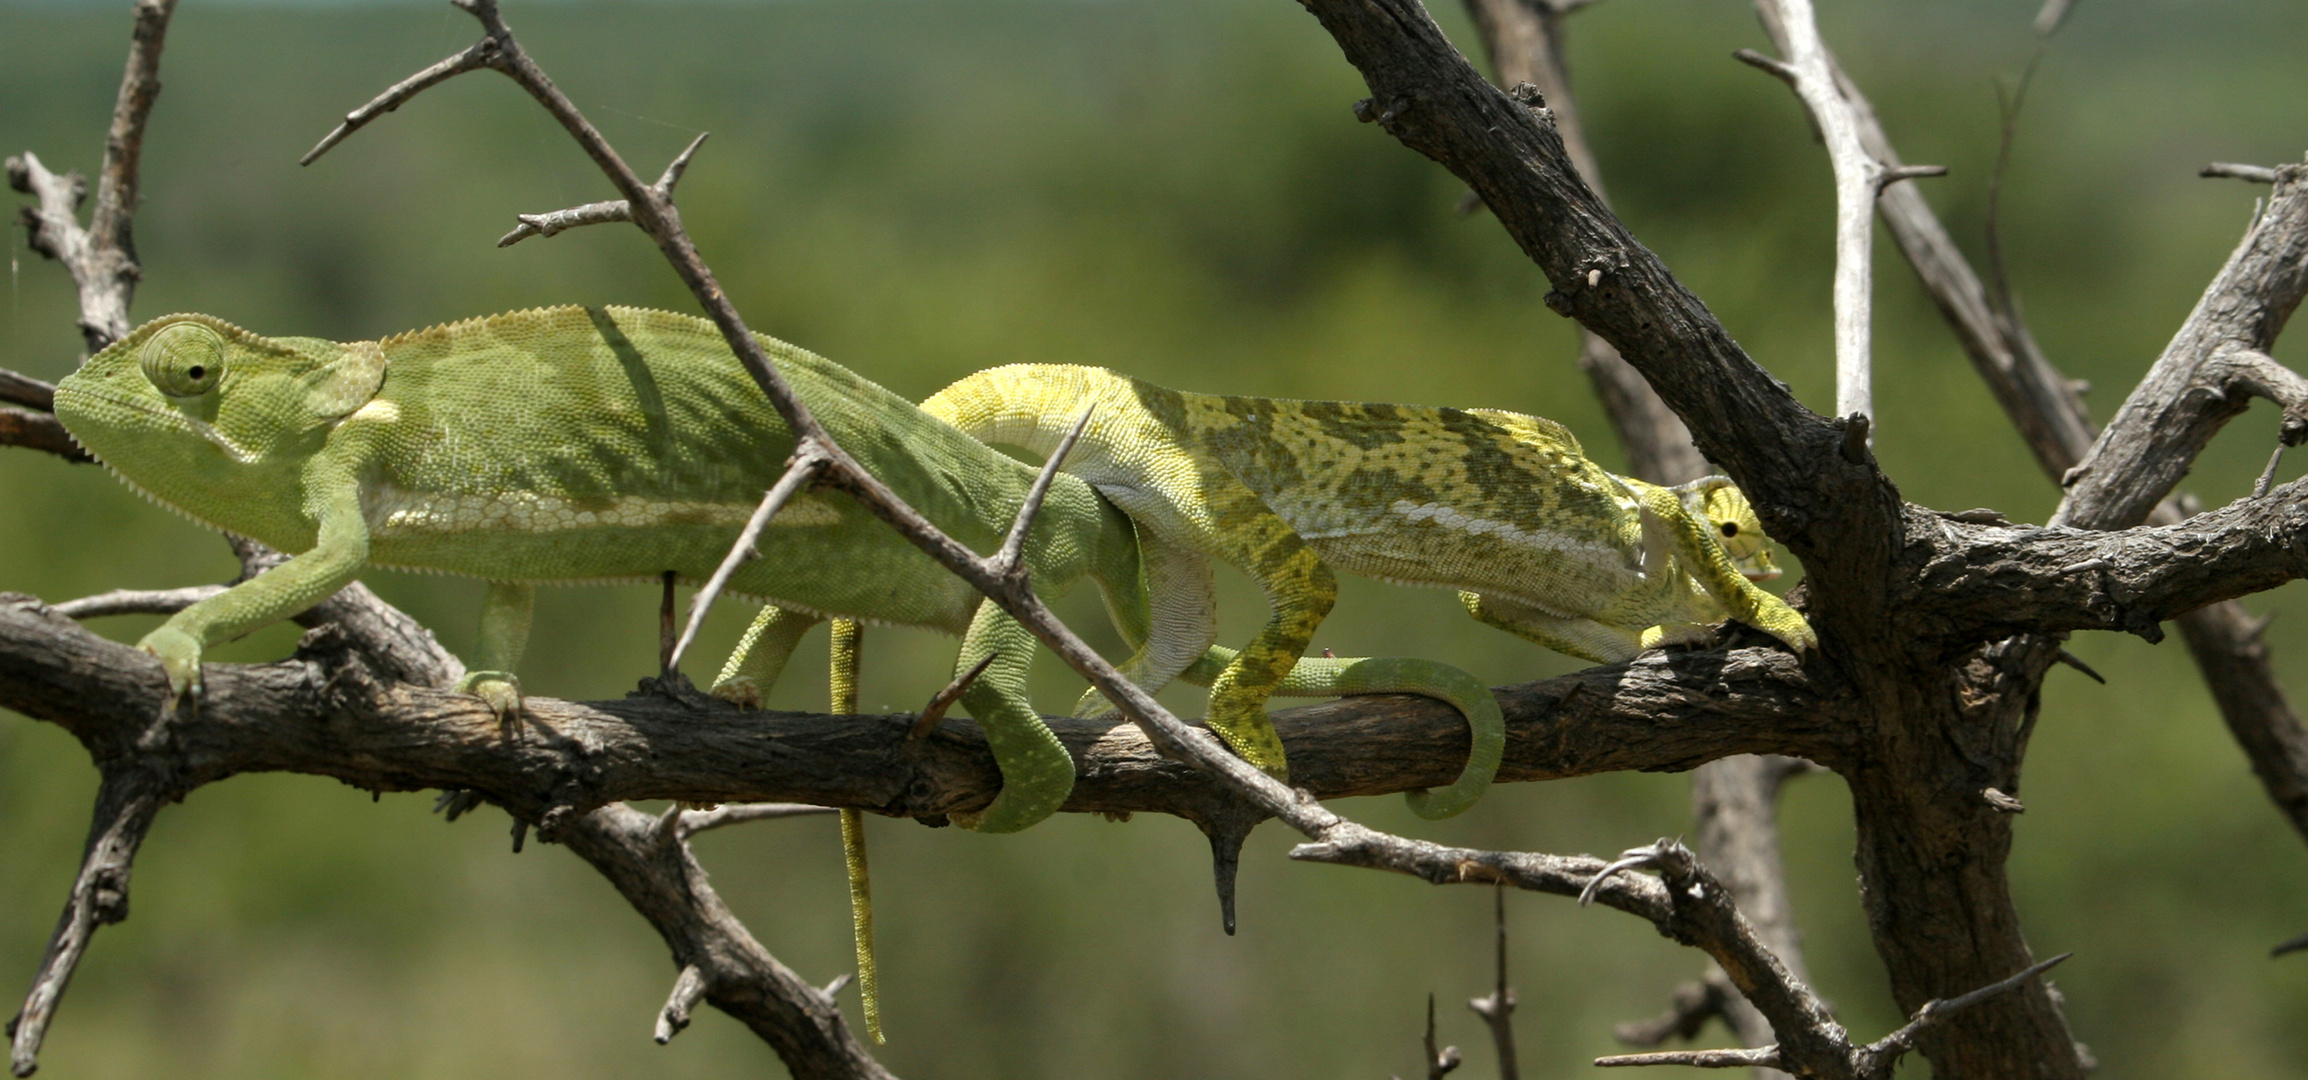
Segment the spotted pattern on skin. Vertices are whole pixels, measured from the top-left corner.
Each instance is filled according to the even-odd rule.
[[[1273,618],[1212,687],[1210,724],[1239,749],[1271,737],[1261,702],[1282,681],[1336,598],[1330,568],[1401,583],[1457,589],[1474,617],[1558,650],[1598,661],[1626,660],[1649,643],[1689,639],[1692,628],[1735,614],[1802,650],[1815,641],[1800,615],[1746,580],[1776,573],[1751,509],[1720,477],[1672,490],[1611,474],[1587,458],[1574,435],[1553,420],[1501,411],[1202,395],[1166,389],[1100,369],[1054,365],[1014,365],[969,376],[924,403],[925,410],[981,438],[1049,454],[1088,404],[1093,417],[1064,469],[1089,481],[1154,536],[1248,571],[1267,593]],[[1743,537],[1730,553],[1718,528],[1735,520]]]

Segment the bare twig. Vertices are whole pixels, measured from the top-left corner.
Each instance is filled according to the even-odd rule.
[[[1666,1012],[1647,1020],[1624,1022],[1614,1027],[1614,1038],[1630,1045],[1649,1047],[1660,1045],[1671,1037],[1688,1040],[1695,1038],[1709,1020],[1724,1016],[1724,1006],[1737,996],[1737,992],[1718,968],[1712,968],[1706,978],[1679,986],[1670,996],[1670,1007]]]
[[[1858,1051],[1869,1066],[1867,1075],[1888,1076],[1899,1057],[1912,1048],[1918,1035],[1945,1020],[1949,1015],[2015,989],[2074,955],[2068,951],[2034,964],[2008,978],[1945,1001],[1931,1000],[1917,1010],[1907,1024]]]
[[[1494,887],[1496,936],[1495,941],[1495,960],[1496,980],[1492,993],[1469,1001],[1469,1007],[1483,1019],[1490,1030],[1498,1058],[1500,1080],[1519,1080],[1519,1069],[1511,1017],[1517,1002],[1507,976],[1508,937],[1506,925],[1505,886],[1503,882]]]
[[[2308,934],[2303,934],[2279,944],[2271,949],[2271,958],[2278,958],[2294,952],[2308,951]]]
[[[653,1038],[660,1046],[669,1043],[673,1037],[690,1024],[693,1010],[704,999],[705,985],[702,970],[693,963],[682,968],[657,1019]]]
[[[1835,68],[1820,39],[1809,0],[1759,0],[1776,8],[1786,54],[1775,69],[1754,56],[1740,56],[1785,80],[1806,106],[1824,141],[1835,177],[1837,237],[1834,299],[1837,370],[1836,415],[1872,415],[1870,344],[1872,231],[1876,199],[1888,182],[1883,166],[1864,146],[1853,109],[1842,93]]]
[[[929,700],[909,730],[907,738],[911,742],[927,737],[942,721],[946,714],[968,689],[1000,656],[999,650],[989,654],[963,673],[956,676]]]
[[[2206,178],[2229,178],[2264,184],[2274,184],[2279,172],[2273,168],[2248,164],[2214,162],[2206,165],[2200,170],[2199,176]]]
[[[1426,1022],[1422,1045],[1426,1080],[1438,1080],[1456,1070],[1464,1061],[1456,1045],[1438,1047],[1435,1000],[1435,996],[1430,992],[1427,997]]]
[[[820,816],[837,813],[835,808],[799,803],[736,803],[720,805],[708,810],[681,810],[676,827],[676,834],[683,839],[714,829],[759,821],[801,816]]]
[[[1613,1067],[1675,1065],[1705,1068],[1732,1068],[1749,1067],[1777,1069],[1782,1063],[1777,1046],[1766,1046],[1758,1048],[1669,1051],[1639,1054],[1605,1056],[1594,1059],[1593,1064],[1599,1067]]]
[[[128,885],[133,859],[167,793],[157,778],[135,769],[107,771],[97,794],[94,817],[79,874],[22,1009],[9,1024],[12,1075],[27,1078],[37,1069],[37,1055],[55,1010],[97,927],[123,920],[128,916]]]
[[[680,661],[694,640],[708,612],[736,570],[746,562],[760,556],[756,544],[763,530],[778,511],[793,497],[809,486],[831,464],[831,457],[816,446],[801,442],[797,446],[786,472],[768,491],[741,531],[736,542],[712,575],[693,598],[689,617],[677,641],[664,659],[664,669],[669,672],[677,669]]]
[[[626,199],[592,203],[539,215],[517,214],[518,226],[499,239],[496,246],[507,247],[531,236],[550,237],[568,229],[596,224],[633,221],[631,205]],[[700,133],[670,164],[652,190],[666,203],[671,204],[674,189],[708,134]]]
[[[8,159],[6,169],[11,188],[37,197],[38,206],[24,208],[28,243],[35,251],[64,264],[77,285],[81,315],[79,323],[87,349],[92,355],[127,332],[134,288],[141,275],[133,239],[133,218],[138,204],[142,142],[150,112],[160,90],[158,68],[175,0],[137,0],[131,43],[107,138],[88,225],[82,230],[75,216],[86,186],[78,174],[52,175],[31,152]]]
[[[71,618],[82,619],[128,614],[171,615],[202,600],[222,593],[227,587],[223,585],[205,585],[163,590],[115,590],[53,605],[57,612]]]

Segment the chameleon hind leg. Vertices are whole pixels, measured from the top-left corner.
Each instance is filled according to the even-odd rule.
[[[484,597],[474,664],[453,689],[480,697],[500,719],[517,713],[521,706],[521,691],[515,672],[526,645],[533,618],[535,587],[531,583],[490,581]]]
[[[965,636],[955,667],[957,673],[965,672],[991,656],[992,661],[983,673],[963,693],[959,701],[981,727],[999,766],[1004,786],[992,803],[975,815],[954,815],[955,823],[976,831],[1001,833],[1022,830],[1046,818],[1063,804],[1074,783],[1075,765],[1069,753],[1033,708],[1027,693],[1027,680],[1037,643],[1030,632],[991,601],[982,601]]]
[[[1488,789],[1503,758],[1505,731],[1502,711],[1491,689],[1465,670],[1436,661],[1388,657],[1352,658],[1302,657],[1273,692],[1278,696],[1329,697],[1389,693],[1409,693],[1441,700],[1453,706],[1467,722],[1470,733],[1470,754],[1458,778],[1446,788],[1409,791],[1404,794],[1413,812],[1426,819],[1445,819],[1467,810]],[[1206,684],[1233,658],[1233,650],[1216,645],[1181,677],[1189,683]]]
[[[884,1044],[878,990],[878,966],[874,957],[872,907],[863,816],[856,808],[841,808],[840,819],[844,859],[853,925],[853,945],[856,959],[862,1011],[867,1031],[876,1044]],[[837,715],[855,715],[858,710],[858,676],[862,646],[863,624],[851,619],[836,619],[832,621],[829,678],[830,710]]]
[[[1285,752],[1264,704],[1299,661],[1320,624],[1337,601],[1336,575],[1305,542],[1269,514],[1273,525],[1264,541],[1235,563],[1249,569],[1268,598],[1271,615],[1259,634],[1211,681],[1206,724],[1247,761],[1279,779],[1288,780]]]

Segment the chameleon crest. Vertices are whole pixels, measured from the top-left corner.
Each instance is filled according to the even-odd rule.
[[[1208,610],[1209,570],[1190,558],[1157,559],[1155,553],[1172,547],[1236,565],[1260,583],[1273,611],[1264,629],[1213,679],[1209,720],[1245,758],[1280,776],[1287,768],[1262,703],[1288,674],[1336,599],[1334,568],[1398,583],[1455,588],[1474,617],[1557,650],[1597,662],[1622,661],[1651,646],[1702,638],[1726,615],[1757,626],[1800,651],[1816,642],[1803,617],[1749,580],[1777,575],[1753,511],[1728,480],[1717,477],[1670,489],[1611,474],[1586,458],[1574,435],[1552,420],[1501,411],[1183,394],[1097,368],[1016,364],[967,377],[924,402],[925,410],[983,439],[1048,453],[1085,407],[1094,406],[1090,428],[1064,468],[1092,483],[1138,522],[1154,602]]]

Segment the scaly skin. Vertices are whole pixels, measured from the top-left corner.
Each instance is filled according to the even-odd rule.
[[[1086,406],[1093,419],[1064,469],[1089,481],[1137,521],[1157,622],[1168,607],[1208,617],[1208,566],[1173,551],[1221,560],[1247,571],[1266,592],[1273,613],[1256,638],[1212,677],[1208,721],[1247,759],[1279,777],[1288,773],[1263,702],[1283,686],[1337,596],[1332,568],[1400,583],[1455,588],[1474,617],[1559,651],[1599,662],[1624,661],[1645,648],[1702,637],[1727,614],[1759,627],[1801,652],[1817,643],[1803,617],[1748,580],[1777,576],[1753,510],[1727,479],[1716,477],[1669,489],[1610,474],[1587,459],[1574,436],[1553,421],[1501,411],[1213,396],[1176,392],[1098,368],[1015,364],[968,376],[924,402],[924,410],[986,441],[1049,453]],[[1479,791],[1487,765],[1478,753],[1454,789]],[[1190,660],[1189,679],[1211,674],[1212,659]],[[1215,640],[1214,625],[1178,636]]]
[[[204,315],[155,319],[96,356],[58,387],[56,412],[79,442],[135,488],[196,520],[298,554],[281,566],[178,613],[139,644],[161,659],[177,695],[197,696],[204,649],[296,613],[333,593],[369,564],[453,573],[490,581],[475,667],[462,686],[504,712],[519,708],[513,672],[526,639],[534,583],[708,577],[793,448],[790,433],[707,321],[660,311],[572,306],[508,313],[361,343],[259,336]],[[961,702],[987,731],[1004,773],[1004,791],[972,824],[986,832],[1022,829],[1057,809],[1072,786],[1073,762],[1030,706],[1023,681],[1032,646],[1018,625],[844,494],[812,491],[787,504],[731,583],[732,591],[776,602],[760,622],[788,631],[832,615],[966,634],[965,657],[1007,644],[1006,663],[979,680]],[[984,551],[998,545],[1036,474],[842,367],[766,337],[761,343],[840,444],[952,537]],[[1143,625],[1143,588],[1132,524],[1085,484],[1060,476],[1026,546],[1032,581],[1051,595],[1086,577],[1100,585],[1122,626]],[[787,652],[799,633],[769,635]],[[746,651],[761,656],[759,625]]]

